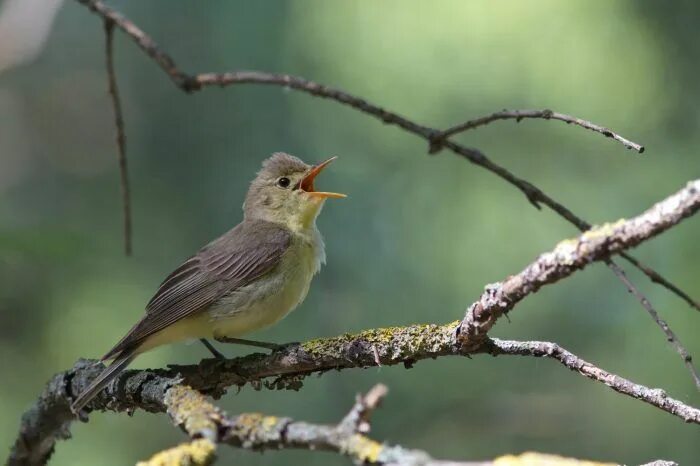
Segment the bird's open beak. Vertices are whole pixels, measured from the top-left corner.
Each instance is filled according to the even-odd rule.
[[[315,191],[314,186],[314,180],[319,173],[328,165],[338,157],[332,157],[312,167],[308,173],[299,183],[299,188],[307,193],[311,196],[323,199],[328,198],[343,198],[348,197],[344,194],[329,192],[323,192]]]

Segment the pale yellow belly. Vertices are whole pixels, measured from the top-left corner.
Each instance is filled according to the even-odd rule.
[[[235,296],[221,301],[218,305],[207,312],[207,317],[211,323],[213,336],[217,337],[222,336],[237,337],[274,324],[280,320],[297,307],[304,299],[308,291],[313,274],[307,270],[294,272],[291,270],[287,270],[284,278],[267,279],[262,283],[254,284],[258,289],[253,292],[245,291],[253,295],[253,299],[245,298],[241,299]]]

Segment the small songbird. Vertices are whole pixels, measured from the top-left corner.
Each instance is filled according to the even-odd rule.
[[[216,356],[220,356],[205,338],[225,339],[261,346],[265,344],[235,338],[273,324],[281,319],[304,300],[313,277],[325,262],[324,243],[315,223],[326,198],[344,198],[343,194],[315,191],[314,179],[335,157],[313,166],[285,153],[275,153],[265,161],[249,189],[243,206],[244,218],[237,226],[204,247],[167,276],[147,305],[145,315],[101,360],[114,360],[73,402],[71,408],[76,414],[138,355],[155,347],[185,339],[200,338]]]

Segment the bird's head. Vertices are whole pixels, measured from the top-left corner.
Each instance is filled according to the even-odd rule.
[[[253,181],[249,189],[243,206],[245,218],[263,220],[283,224],[294,231],[303,230],[312,226],[326,198],[345,198],[344,194],[316,191],[314,187],[314,181],[316,177],[336,156],[316,165],[308,165],[298,158],[285,153],[275,153],[263,162],[262,167]]]

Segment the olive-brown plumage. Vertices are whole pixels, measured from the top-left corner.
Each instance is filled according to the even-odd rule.
[[[314,191],[313,180],[332,159],[312,167],[288,154],[276,153],[266,161],[250,187],[244,205],[244,220],[231,230],[204,247],[167,276],[146,306],[146,314],[102,359],[115,359],[76,399],[71,407],[75,413],[80,410],[139,354],[160,345],[188,338],[235,337],[272,324],[294,309],[306,296],[311,280],[325,261],[324,244],[315,222],[326,197],[345,197],[339,194]]]

